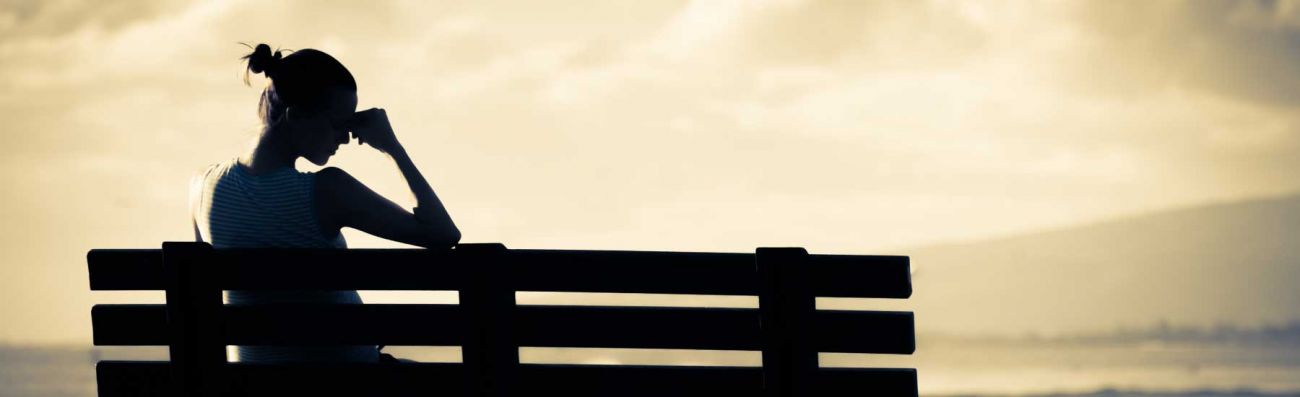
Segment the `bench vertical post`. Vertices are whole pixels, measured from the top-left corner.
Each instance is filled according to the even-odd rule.
[[[809,286],[807,263],[808,252],[802,248],[757,248],[755,257],[759,283],[759,305],[762,339],[762,367],[764,396],[772,397],[809,396],[813,388],[811,383],[818,367],[818,355],[807,334],[815,314],[815,298]]]
[[[204,242],[163,242],[162,247],[164,271],[166,275],[166,306],[172,387],[178,396],[215,396],[220,394],[216,388],[219,384],[218,372],[227,361],[225,348],[221,334],[222,291],[216,286],[212,271],[212,247]]]
[[[518,343],[514,335],[515,290],[507,259],[508,251],[503,244],[460,244],[454,251],[465,259],[461,263],[468,263],[468,282],[459,293],[459,305],[464,316],[465,334],[462,347],[462,359],[467,381],[465,390],[467,395],[495,397],[513,395],[512,391],[519,365]]]

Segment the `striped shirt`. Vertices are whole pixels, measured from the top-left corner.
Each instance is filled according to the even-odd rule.
[[[253,175],[235,158],[207,166],[198,185],[191,187],[192,200],[197,200],[195,222],[201,237],[216,249],[235,248],[347,248],[343,234],[325,237],[320,230],[314,207],[314,172],[301,172],[289,166]],[[378,353],[374,346],[302,347],[238,346],[230,352],[235,361],[278,362],[287,361],[377,361]],[[238,304],[328,302],[337,303],[363,303],[356,291],[282,291],[272,292],[226,291],[226,303]]]

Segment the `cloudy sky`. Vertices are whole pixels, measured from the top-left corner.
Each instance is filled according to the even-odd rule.
[[[499,241],[516,248],[559,248],[748,251],[763,245],[799,245],[816,252],[896,254],[926,244],[988,238],[1186,206],[1295,192],[1300,184],[1293,171],[1300,162],[1300,78],[1300,3],[1263,1],[1024,2],[882,1],[732,1],[454,2],[52,1],[0,0],[0,220],[0,319],[0,341],[39,342],[88,340],[90,293],[86,291],[85,252],[92,248],[158,247],[161,241],[192,239],[185,203],[188,176],[205,165],[243,154],[260,129],[255,113],[262,77],[241,84],[243,42],[325,50],[346,65],[358,79],[361,108],[386,107],[398,136],[446,204],[469,242]],[[408,208],[415,204],[391,160],[368,147],[347,146],[330,161]],[[400,247],[348,229],[345,233],[351,247]]]

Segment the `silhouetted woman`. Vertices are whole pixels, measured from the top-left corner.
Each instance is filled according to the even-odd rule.
[[[461,235],[437,196],[416,168],[392,130],[384,109],[373,108],[357,113],[357,84],[348,70],[329,54],[311,49],[301,49],[284,56],[261,43],[246,58],[248,72],[262,73],[272,81],[262,92],[258,111],[264,127],[249,152],[209,166],[192,178],[190,194],[196,240],[210,242],[214,248],[291,247],[320,247],[347,248],[340,229],[347,226],[383,238],[428,248],[448,248],[458,243]],[[317,172],[297,171],[294,163],[300,156],[322,167],[341,145],[350,141],[349,133],[393,159],[419,203],[412,213],[378,194],[341,169],[329,166]],[[313,347],[240,346],[233,355],[240,361],[376,361],[378,357],[376,346]],[[226,298],[230,304],[312,302],[362,303],[356,291],[282,292],[228,291]]]

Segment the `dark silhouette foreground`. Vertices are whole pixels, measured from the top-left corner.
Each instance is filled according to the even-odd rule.
[[[612,251],[509,250],[499,244],[463,244],[452,250],[400,249],[329,249],[283,248],[215,249],[202,242],[165,242],[162,249],[92,249],[88,254],[91,290],[166,290],[167,305],[99,304],[92,309],[95,345],[167,345],[171,361],[100,361],[97,366],[99,396],[210,395],[338,395],[373,396],[418,395],[704,396],[837,396],[842,395],[917,396],[914,369],[818,368],[817,352],[911,354],[915,348],[912,312],[815,310],[815,297],[908,298],[911,294],[908,257],[892,256],[809,255],[803,248],[759,248],[755,254]],[[762,367],[520,364],[519,346],[737,350],[762,351]],[[366,345],[462,346],[463,363],[227,363],[225,345],[292,346]],[[758,295],[759,309],[515,305],[515,291],[550,291],[725,295]],[[460,304],[223,304],[221,291],[231,289],[258,291],[315,290],[459,290]]]
[[[341,62],[325,52],[307,48],[286,54],[260,43],[244,56],[248,73],[260,73],[269,79],[258,100],[258,115],[263,127],[244,154],[206,165],[191,177],[189,206],[195,239],[219,249],[244,248],[347,248],[341,228],[350,228],[381,238],[430,249],[449,249],[462,237],[450,215],[397,136],[382,107],[358,111],[358,81]],[[410,210],[382,196],[339,167],[329,166],[316,171],[299,171],[295,165],[300,158],[324,167],[333,155],[353,138],[392,159],[418,204]],[[238,346],[232,356],[236,361],[270,363],[290,361],[336,362],[376,362],[382,359],[375,345],[277,346]],[[363,302],[355,290],[283,291],[229,290],[227,300],[234,304],[359,304]],[[327,328],[307,332],[331,332]]]

